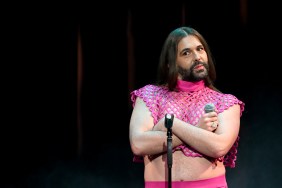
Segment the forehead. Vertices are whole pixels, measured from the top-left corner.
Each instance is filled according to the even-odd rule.
[[[202,45],[202,44],[199,39],[195,36],[191,35],[189,35],[185,37],[180,40],[178,44],[178,50],[181,50],[185,48],[194,48],[199,46]]]

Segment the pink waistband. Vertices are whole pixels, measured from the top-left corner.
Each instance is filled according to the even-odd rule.
[[[172,188],[228,188],[226,180],[225,175],[224,175],[216,177],[202,180],[190,181],[173,181],[171,182]],[[145,188],[168,188],[168,182],[162,181],[146,181],[145,184]]]

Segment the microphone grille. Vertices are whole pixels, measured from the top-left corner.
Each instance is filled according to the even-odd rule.
[[[214,111],[215,107],[216,106],[212,103],[209,103],[205,105],[204,109],[205,113],[208,113]]]

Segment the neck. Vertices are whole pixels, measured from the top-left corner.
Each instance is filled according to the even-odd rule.
[[[177,83],[177,84],[176,88],[180,91],[190,92],[197,91],[205,87],[205,85],[204,80],[202,80],[195,82],[191,82],[182,80],[178,80]]]

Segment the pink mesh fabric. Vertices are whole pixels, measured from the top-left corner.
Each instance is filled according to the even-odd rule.
[[[204,106],[208,103],[213,103],[216,108],[218,113],[220,113],[232,106],[236,104],[239,104],[241,108],[240,116],[244,110],[244,103],[231,94],[223,94],[206,87],[197,91],[192,92],[178,91],[170,91],[165,87],[161,86],[149,85],[145,86],[132,92],[131,93],[131,99],[133,103],[133,108],[135,103],[136,98],[139,97],[144,101],[151,112],[155,124],[167,113],[172,113],[176,117],[192,125],[196,126],[199,119],[204,112]],[[225,165],[234,168],[236,159],[239,138],[239,136],[233,146],[224,158],[217,159],[221,161],[223,160]],[[180,149],[186,156],[195,157],[206,157],[194,149],[187,145],[181,145],[173,150]],[[143,161],[143,158],[139,156],[134,156],[134,161],[139,162]]]

